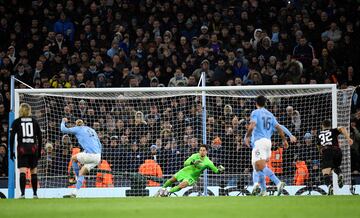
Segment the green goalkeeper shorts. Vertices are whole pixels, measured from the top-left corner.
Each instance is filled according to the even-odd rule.
[[[178,172],[173,176],[176,178],[178,182],[182,182],[184,181],[188,182],[188,185],[191,186],[197,181],[192,177],[186,173],[181,171],[180,171]]]

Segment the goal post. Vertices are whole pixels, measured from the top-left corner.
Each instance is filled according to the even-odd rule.
[[[121,196],[140,195],[150,195],[144,189],[150,190],[150,193],[183,166],[184,160],[198,149],[200,143],[205,140],[209,146],[209,156],[216,165],[224,165],[227,171],[219,176],[208,170],[195,186],[194,190],[199,190],[199,194],[207,194],[208,187],[234,186],[247,188],[251,186],[251,166],[250,159],[251,151],[243,144],[243,139],[249,119],[250,112],[255,109],[254,98],[261,94],[268,98],[267,108],[275,114],[281,124],[285,125],[299,140],[298,145],[291,145],[289,149],[283,149],[277,134],[273,137],[274,161],[272,165],[276,174],[289,185],[302,187],[307,184],[322,185],[319,166],[320,156],[316,149],[315,138],[322,119],[332,119],[333,126],[341,125],[349,129],[351,96],[354,89],[337,90],[336,85],[320,84],[315,85],[249,86],[209,87],[130,88],[28,89],[16,89],[14,93],[14,111],[17,118],[20,103],[26,102],[32,106],[34,115],[38,120],[43,133],[43,142],[47,144],[39,163],[40,197],[49,197],[46,193],[53,193],[54,189],[65,191],[71,186],[72,172],[70,164],[70,157],[78,146],[76,138],[71,135],[62,134],[59,130],[61,119],[66,116],[72,125],[76,119],[80,118],[97,131],[103,145],[102,160],[106,161],[108,168],[100,166],[88,175],[84,186],[80,193],[87,193],[86,189],[95,188],[99,194],[104,187],[121,189]],[[345,183],[350,185],[350,150],[344,139],[340,138],[343,155],[342,167],[345,177]],[[295,181],[296,164],[303,160],[310,174],[304,181]],[[150,170],[145,172],[140,170],[141,165],[145,170],[146,160],[154,161],[161,168],[161,174],[150,175]],[[309,145],[305,141],[311,136]],[[48,192],[40,190],[53,190]]]

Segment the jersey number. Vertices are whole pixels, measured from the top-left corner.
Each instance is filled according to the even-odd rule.
[[[264,126],[264,130],[265,129],[269,130],[270,128],[270,123],[271,117],[262,117]]]
[[[33,137],[33,124],[31,123],[21,123],[22,129],[23,137]]]
[[[323,134],[320,134],[319,136],[321,140],[321,144],[324,145],[324,144],[332,141],[331,132],[327,132]]]

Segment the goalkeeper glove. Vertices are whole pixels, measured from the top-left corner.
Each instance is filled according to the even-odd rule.
[[[225,171],[225,167],[224,167],[221,165],[219,165],[218,168],[219,172],[222,173]]]

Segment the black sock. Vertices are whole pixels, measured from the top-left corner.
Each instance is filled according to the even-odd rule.
[[[20,173],[20,183],[21,195],[25,195],[26,180],[26,174],[24,173]]]
[[[325,185],[330,186],[328,185],[332,185],[332,175],[325,174],[324,176],[325,184]]]
[[[340,168],[338,168],[340,167],[336,168],[335,167],[334,171],[339,177],[339,174],[343,173],[342,172]]]
[[[35,195],[37,195],[37,191],[38,181],[37,174],[31,174],[31,182],[34,196]]]

